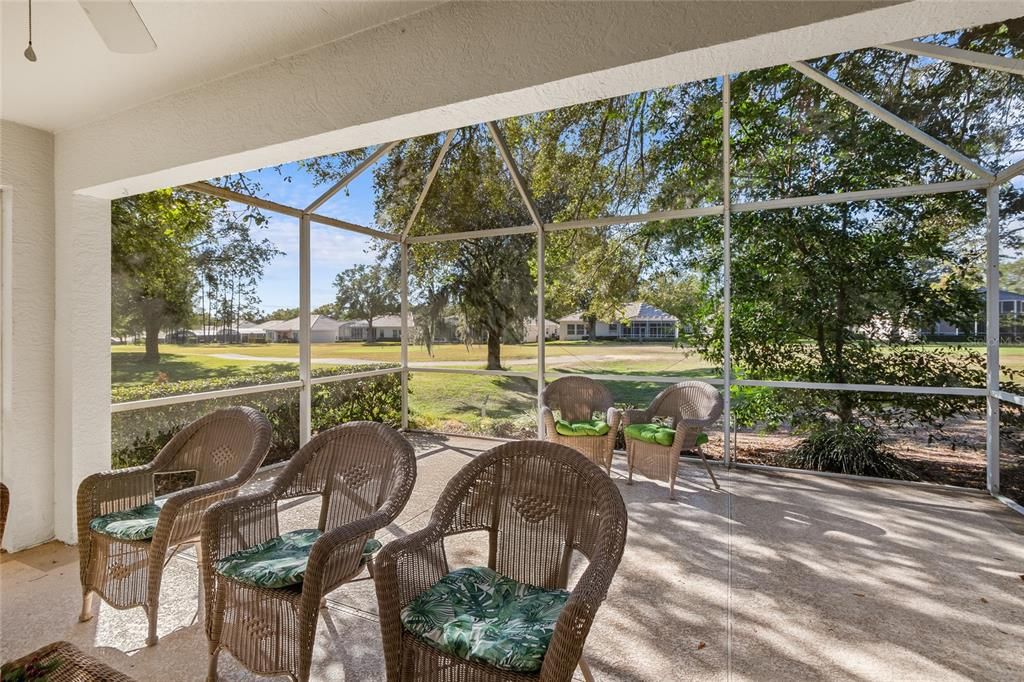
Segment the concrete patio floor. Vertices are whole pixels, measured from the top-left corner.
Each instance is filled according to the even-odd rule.
[[[711,490],[702,468],[688,462],[681,467],[677,501],[667,500],[667,485],[640,478],[627,487],[622,457],[612,471],[629,509],[629,537],[624,558],[587,643],[587,657],[598,680],[768,679],[891,680],[1024,680],[1024,519],[982,493],[752,470],[717,471],[723,490]],[[76,548],[50,543],[0,560],[0,658],[11,659],[57,639],[65,639],[139,680],[200,680],[206,673],[206,644],[201,624],[195,622],[197,582],[195,563],[190,551],[173,558],[164,577],[158,646],[145,648],[146,621],[141,608],[118,612],[103,604],[92,622],[77,623],[80,595]],[[313,678],[327,680],[378,680],[384,677],[372,583],[362,580],[332,593],[317,638]],[[419,458],[419,478],[410,503],[383,540],[422,528],[447,480],[472,457],[496,444],[491,440],[412,434]],[[315,526],[317,503],[301,501],[284,510],[283,529]],[[223,679],[255,679],[222,653],[220,671]],[[460,563],[475,561],[468,549],[461,552]]]

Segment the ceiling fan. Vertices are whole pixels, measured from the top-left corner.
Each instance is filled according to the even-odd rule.
[[[157,46],[152,36],[131,0],[79,0],[79,4],[110,51],[125,54],[139,54],[154,51]],[[37,58],[32,43],[32,0],[28,0],[29,10],[29,42],[24,54],[27,60],[34,62]]]

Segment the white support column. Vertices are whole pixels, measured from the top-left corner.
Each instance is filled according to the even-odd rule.
[[[537,326],[538,330],[537,353],[537,437],[543,440],[545,436],[543,418],[541,413],[543,393],[545,386],[546,355],[545,350],[546,321],[545,300],[545,246],[546,236],[542,224],[537,231]]]
[[[731,269],[731,146],[730,123],[731,108],[730,75],[726,73],[723,77],[723,143],[722,163],[723,227],[723,387],[724,394],[723,425],[723,462],[727,467],[732,465],[731,438]]]
[[[299,414],[300,446],[307,443],[311,436],[311,394],[312,390],[311,377],[311,304],[310,299],[311,277],[311,256],[310,252],[311,246],[310,232],[311,222],[308,215],[302,215],[299,224],[299,287],[300,291],[299,312],[299,373],[302,384],[299,400]]]
[[[409,374],[408,365],[408,351],[409,331],[408,327],[409,305],[409,245],[405,242],[400,243],[401,328],[401,426],[403,430],[408,429],[408,419],[409,415],[408,402]]]
[[[76,194],[58,184],[56,190],[55,319],[61,321],[58,329],[73,330],[73,333],[56,333],[54,341],[54,418],[53,422],[54,454],[53,474],[54,534],[59,541],[73,543],[77,540],[76,501],[78,484],[88,475],[111,468],[110,353],[110,248],[111,204],[109,200]]]
[[[986,192],[987,216],[985,286],[986,284],[986,340],[987,386],[989,393],[987,400],[987,444],[986,451],[987,473],[987,486],[990,493],[994,495],[999,493],[1000,455],[1000,404],[996,393],[999,389],[999,336],[1000,332],[999,321],[999,185],[992,185]]]

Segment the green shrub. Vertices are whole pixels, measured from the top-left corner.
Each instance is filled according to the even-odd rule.
[[[790,452],[780,457],[779,464],[790,467],[846,474],[908,480],[916,480],[917,476],[885,446],[883,434],[876,428],[862,424],[834,422],[816,428],[811,434]]]
[[[112,463],[115,469],[150,462],[170,438],[188,423],[216,409],[232,406],[245,405],[260,410],[270,421],[273,431],[271,448],[266,462],[285,460],[297,450],[299,442],[299,389],[289,388],[260,393],[175,404],[116,413],[112,414]],[[364,420],[377,421],[396,426],[401,420],[401,377],[398,373],[313,386],[311,400],[311,420],[314,433],[347,421]],[[143,386],[114,387],[112,395],[114,403],[192,393],[199,393],[242,386],[271,384],[297,380],[296,371],[286,370],[252,372],[232,378],[161,383]],[[342,368],[313,369],[314,377],[367,371],[396,365],[369,364]]]

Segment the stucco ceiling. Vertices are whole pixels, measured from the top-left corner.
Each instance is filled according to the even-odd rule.
[[[301,0],[133,0],[136,7],[159,46],[155,52],[139,55],[115,54],[109,51],[76,0],[33,0],[33,42],[39,61],[30,64],[22,55],[27,42],[28,0],[0,0],[0,117],[45,130],[58,131],[81,125],[154,99],[314,47],[438,4],[438,0],[395,0],[312,2]]]

